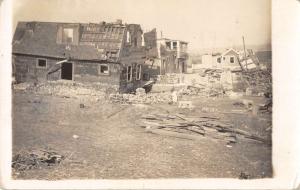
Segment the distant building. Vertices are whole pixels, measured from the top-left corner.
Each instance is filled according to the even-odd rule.
[[[201,56],[201,61],[198,63],[194,63],[192,66],[193,70],[199,70],[209,68],[228,69],[232,70],[241,69],[239,62],[239,53],[235,50],[231,48],[229,50],[228,48],[225,52],[221,53],[205,54]]]
[[[201,62],[202,64],[197,67],[202,68],[220,68],[221,66],[221,53],[216,53],[212,54],[205,54],[201,56]]]
[[[241,69],[239,62],[239,55],[237,51],[235,49],[231,48],[222,53],[221,57],[218,57],[217,61],[221,66],[221,68],[236,69]]]

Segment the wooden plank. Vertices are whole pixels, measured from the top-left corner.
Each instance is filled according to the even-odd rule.
[[[229,132],[240,135],[244,136],[245,138],[249,138],[255,140],[265,143],[269,145],[271,144],[271,142],[258,136],[252,134],[248,132],[238,129],[234,128],[230,128],[227,126],[217,126],[219,127],[213,126],[205,125],[206,127],[210,127],[218,129],[218,128],[225,132]]]
[[[206,125],[211,125],[223,127],[232,127],[232,124],[223,123],[219,121],[208,121],[207,120]]]
[[[186,128],[186,129],[199,134],[204,135],[205,134],[205,130],[201,129],[197,128],[199,127],[194,126],[190,126]]]
[[[191,140],[202,140],[206,137],[201,135],[188,134],[182,133],[171,131],[169,131],[161,129],[153,129],[149,128],[148,130],[147,128],[147,132],[154,133],[152,134],[157,134],[167,136],[178,138],[186,139]],[[226,143],[230,143],[230,141],[229,140],[225,138],[226,139],[223,139],[221,138],[216,140],[224,142]],[[214,140],[214,138],[209,138],[212,140]]]
[[[168,136],[179,138],[193,140],[202,140],[203,138],[203,137],[199,135],[196,135],[181,133],[171,131],[167,131],[162,129],[147,129],[147,132],[152,132],[150,133],[156,134]]]
[[[114,116],[115,115],[123,111],[128,108],[130,107],[127,106],[122,108],[121,108],[118,110],[108,115],[106,118],[107,119]]]
[[[177,122],[166,120],[168,121],[163,121],[147,120],[142,120],[141,122],[145,123],[146,124],[161,126],[188,126],[191,125],[187,122]]]

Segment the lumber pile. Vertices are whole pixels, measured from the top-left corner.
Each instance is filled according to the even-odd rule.
[[[235,128],[232,124],[222,121],[217,117],[213,117],[205,115],[199,116],[189,116],[181,114],[148,114],[141,116],[140,125],[142,127],[148,132],[163,135],[180,138],[194,140],[200,140],[207,137],[211,139],[217,139],[218,141],[222,141],[228,144],[232,143],[236,143],[238,138],[245,138],[254,140],[266,144],[271,144],[268,141],[258,136],[248,133],[250,132],[245,131]]]
[[[60,163],[64,158],[65,157],[61,155],[56,152],[48,150],[35,150],[28,152],[30,151],[27,151],[23,150],[13,156],[12,161],[12,168],[13,168],[18,171],[23,171],[31,169],[38,168],[46,166],[52,166]]]

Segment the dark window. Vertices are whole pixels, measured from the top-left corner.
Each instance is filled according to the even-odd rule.
[[[137,47],[137,38],[134,38],[134,47]]]
[[[177,42],[173,42],[173,49],[176,50],[177,48]]]
[[[103,64],[99,65],[99,73],[102,74],[106,75],[109,74],[109,68],[107,64]]]
[[[219,63],[221,63],[221,58],[219,56],[217,59],[218,64]]]
[[[132,66],[128,66],[127,69],[127,81],[131,81],[132,79]]]
[[[234,57],[230,57],[230,63],[234,63]]]
[[[171,49],[171,42],[166,42],[166,47],[169,49]]]
[[[142,68],[140,64],[139,63],[136,67],[136,80],[140,80],[141,78],[141,70]]]
[[[38,59],[37,63],[37,67],[42,68],[46,68],[47,67],[47,63],[46,59]]]

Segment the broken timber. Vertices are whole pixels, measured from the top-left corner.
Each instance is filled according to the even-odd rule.
[[[180,138],[195,140],[203,139],[203,136],[224,141],[228,143],[236,143],[237,137],[238,136],[253,140],[270,145],[269,141],[263,138],[242,130],[234,128],[232,124],[221,122],[219,118],[215,117],[197,116],[199,117],[191,116],[185,116],[182,114],[172,114],[174,115],[166,114],[150,114],[142,116],[142,127],[145,127],[147,132],[175,137]]]

